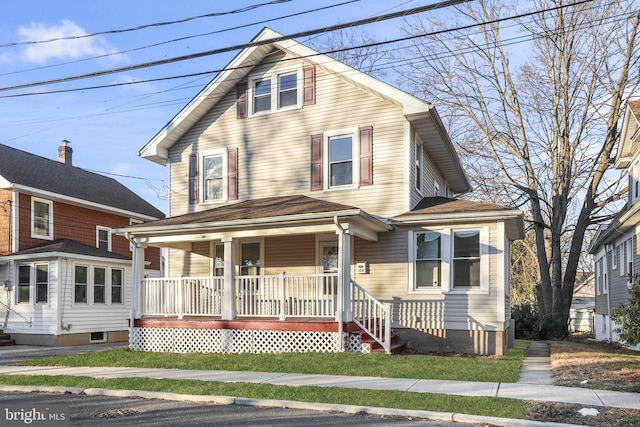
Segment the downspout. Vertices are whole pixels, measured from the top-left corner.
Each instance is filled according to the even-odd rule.
[[[338,299],[338,311],[340,317],[338,323],[339,349],[342,353],[344,350],[344,342],[343,335],[344,327],[343,323],[344,313],[344,289],[341,289],[340,295]],[[334,216],[334,223],[342,235],[346,233],[345,229],[341,225],[338,220],[338,216]],[[344,264],[342,261],[342,254],[339,254],[339,268],[339,274],[342,275],[342,269],[344,269]],[[345,283],[342,283],[344,288]],[[340,237],[342,240],[342,236]]]

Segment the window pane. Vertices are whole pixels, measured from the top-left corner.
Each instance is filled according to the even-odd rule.
[[[44,264],[36,265],[36,302],[48,302],[48,265]]]
[[[417,239],[417,248],[416,259],[441,259],[440,252],[441,247],[440,242],[440,233],[430,232],[418,234]]]
[[[243,243],[241,251],[242,253],[242,258],[241,275],[255,275],[260,274],[260,243]]]
[[[33,205],[34,213],[33,212],[34,219],[33,230],[34,234],[42,236],[49,236],[49,210],[50,204],[41,202],[34,201]]]
[[[254,112],[267,111],[271,110],[271,83],[270,79],[266,79],[255,83],[254,92]]]
[[[88,268],[84,266],[75,266],[75,280],[74,301],[77,303],[87,303],[87,284]]]
[[[456,232],[454,234],[454,258],[463,257],[480,257],[480,234],[478,230],[472,230],[474,231]]]
[[[98,229],[98,248],[106,250],[109,250],[109,240],[110,234],[109,230]]]
[[[106,269],[102,268],[94,268],[94,303],[105,303],[105,296],[106,274]]]
[[[416,288],[431,287],[439,287],[441,282],[441,264],[440,260],[434,260],[430,261],[416,261]]]
[[[221,156],[204,157],[204,172],[205,200],[219,200],[223,198],[223,160]]]
[[[24,302],[28,303],[30,299],[30,278],[31,266],[19,266],[19,270],[18,277],[19,275],[18,292],[18,303]]]
[[[330,146],[330,162],[336,162],[343,161],[352,159],[352,137],[340,137],[338,138],[332,138],[329,140]]]
[[[459,287],[464,287],[468,286],[475,287],[480,287],[480,259],[457,259],[453,261],[454,279],[454,286]]]
[[[123,274],[122,270],[116,269],[112,269],[111,276],[112,274],[111,289],[111,303],[122,303],[122,274]]]
[[[348,185],[352,184],[352,166],[351,161],[347,163],[336,163],[331,165],[331,178],[330,185],[333,186]]]
[[[297,76],[295,73],[293,74],[284,75],[279,77],[279,106],[284,107],[297,104]]]

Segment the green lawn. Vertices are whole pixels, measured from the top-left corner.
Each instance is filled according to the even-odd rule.
[[[26,365],[49,366],[134,367],[151,368],[274,372],[451,380],[491,382],[517,382],[519,370],[526,346],[518,342],[504,357],[437,356],[412,354],[397,356],[349,352],[341,353],[226,354],[183,354],[129,351],[125,349],[116,349],[90,353],[38,358],[22,363]],[[70,387],[120,389],[172,392],[184,394],[215,395],[312,402],[334,403],[442,412],[450,412],[520,419],[526,417],[527,410],[524,402],[512,399],[447,395],[435,393],[423,393],[302,386],[295,387],[248,383],[220,383],[191,380],[178,380],[135,378],[100,379],[84,377],[56,376],[0,375],[0,384],[55,385]]]
[[[476,415],[521,419],[526,417],[527,411],[525,403],[514,399],[446,395],[433,393],[416,393],[408,392],[301,386],[295,387],[249,383],[220,383],[191,380],[178,380],[134,378],[99,379],[86,377],[54,376],[0,375],[0,384],[55,386],[172,392],[181,394],[231,396],[251,398],[330,403],[363,406],[460,413]]]
[[[183,354],[130,351],[123,349],[108,350],[92,353],[45,357],[23,362],[27,365],[93,366],[130,367],[176,369],[282,372],[290,373],[385,377],[490,382],[516,382],[519,377],[519,369],[524,350],[519,348],[509,350],[506,356],[501,358],[415,355],[390,356],[378,353],[366,354],[353,352],[335,353],[227,354]]]

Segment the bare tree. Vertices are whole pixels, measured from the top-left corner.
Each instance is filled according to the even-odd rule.
[[[448,121],[456,140],[474,167],[469,169],[478,187],[500,195],[514,205],[526,207],[528,224],[534,236],[538,273],[537,293],[538,311],[542,317],[541,334],[553,337],[566,335],[575,278],[585,242],[585,233],[595,224],[607,218],[606,205],[622,195],[620,182],[608,171],[619,135],[618,127],[625,97],[636,90],[638,82],[638,28],[640,16],[632,1],[596,1],[573,4],[560,0],[535,0],[526,4],[530,11],[519,11],[504,5],[514,3],[482,0],[464,5],[447,17],[430,15],[406,23],[405,30],[411,35],[426,35],[415,39],[403,54],[410,66],[400,71],[411,90],[436,104]],[[464,26],[464,31],[442,33],[436,31]]]

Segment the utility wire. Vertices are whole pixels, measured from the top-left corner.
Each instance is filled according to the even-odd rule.
[[[505,21],[527,17],[556,10],[591,2],[594,0],[583,0],[583,1],[520,14],[472,24],[425,33],[384,41],[370,43],[353,47],[347,47],[319,53],[281,60],[275,61],[272,63],[302,59],[316,56],[329,55],[351,50],[374,47],[407,41],[415,39],[454,32],[490,24],[500,23]],[[76,88],[46,91],[47,92],[35,92],[7,95],[0,95],[0,99],[38,95],[72,92],[130,85],[143,83],[147,83],[200,76],[218,73],[225,70],[230,70],[248,68],[254,67],[252,65],[237,67],[228,67],[221,69],[158,78],[91,86],[80,88]],[[261,44],[288,39],[298,36],[284,36],[267,40],[259,43]],[[0,88],[0,91],[14,90],[15,86],[10,88]],[[257,45],[249,43],[248,46],[252,46]]]
[[[106,70],[49,80],[5,87],[0,88],[0,91],[6,91],[59,83],[95,77],[145,68],[182,61],[259,46],[306,36],[374,23],[447,7],[468,2],[472,0],[445,0],[440,2],[403,11],[396,12],[355,21],[348,22],[301,32],[265,40],[251,42],[207,51],[138,64]],[[587,2],[592,0],[585,0],[576,4]]]
[[[150,48],[195,38],[213,35],[253,26],[266,24],[270,22],[286,19],[307,14],[321,11],[361,1],[362,0],[349,0],[344,2],[304,11],[281,16],[269,19],[236,26],[214,31],[167,40],[152,44],[122,51],[108,53],[101,55],[44,66],[4,73],[0,73],[1,76],[16,74],[74,64],[117,55],[126,54]]]
[[[115,34],[141,30],[146,28],[166,26],[206,18],[216,17],[247,12],[264,6],[290,2],[294,0],[273,0],[269,2],[256,4],[225,12],[217,12],[170,21],[160,22],[149,24],[145,24],[130,28],[110,30],[88,34],[76,35],[52,38],[47,40],[15,42],[3,44],[0,44],[0,48],[17,46],[22,45],[30,45],[46,43],[65,40],[74,40],[108,34]]]

